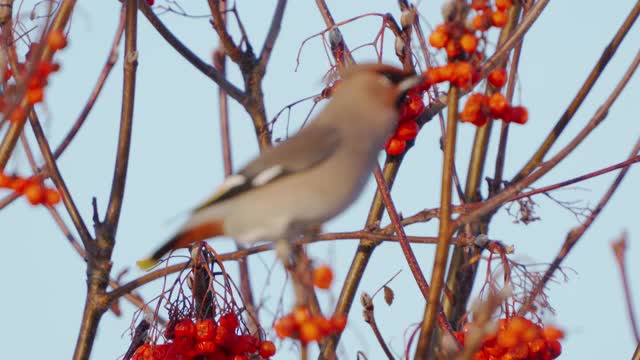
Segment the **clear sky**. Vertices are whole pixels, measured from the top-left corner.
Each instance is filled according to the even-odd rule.
[[[133,264],[177,229],[183,212],[207,196],[223,179],[219,136],[216,86],[175,53],[139,15],[139,60],[132,151],[124,206],[114,256],[114,274],[130,267],[126,280],[141,274]],[[0,212],[3,252],[0,268],[2,275],[0,358],[69,358],[73,351],[85,297],[85,267],[44,209],[31,207],[22,199]],[[629,359],[635,347],[610,242],[626,229],[629,236],[629,274],[633,290],[640,289],[639,249],[640,227],[634,205],[640,198],[640,172],[633,168],[605,210],[565,262],[567,279],[550,285],[549,298],[557,313],[546,318],[567,331],[562,359]],[[512,126],[505,173],[510,176],[527,160],[565,108],[632,5],[632,1],[592,2],[552,1],[525,39],[516,101],[528,107],[531,119],[526,126]],[[82,109],[105,61],[118,19],[119,1],[79,1],[72,23],[70,46],[57,56],[63,71],[52,76],[44,105],[38,108],[53,145],[58,143]],[[89,227],[91,223],[91,197],[97,197],[100,211],[105,209],[111,179],[120,109],[121,58],[87,122],[58,164]],[[270,118],[290,102],[320,92],[328,63],[319,39],[311,40],[303,49],[298,70],[296,64],[297,51],[305,38],[325,28],[313,1],[290,1],[264,84],[267,113]],[[535,185],[540,186],[563,180],[625,160],[639,135],[637,104],[640,85],[637,73],[601,125],[565,162]],[[373,292],[401,269],[400,275],[391,283],[397,298],[390,308],[376,297],[376,317],[384,337],[399,356],[403,352],[406,333],[422,318],[424,303],[397,244],[383,244],[376,250],[359,291]],[[526,225],[513,223],[513,219],[502,209],[491,224],[490,237],[515,246],[514,258],[530,263],[548,263],[558,251],[567,232],[578,223],[575,216],[544,196],[537,196],[536,214],[542,220]],[[438,147],[439,127],[435,121],[425,125],[404,163],[392,194],[399,210],[406,215],[438,206],[442,154]],[[640,34],[636,25],[553,151],[561,149],[588,120],[616,84],[638,50]],[[93,353],[93,359],[114,359],[124,354],[129,342],[128,329],[135,309],[124,301],[120,319],[109,313],[103,319]],[[197,54],[208,62],[218,40],[205,17],[188,18],[167,13],[160,18]],[[265,274],[274,261],[270,253],[250,258],[255,294],[265,294],[265,320],[269,320],[285,278],[279,264],[268,279]],[[344,358],[353,359],[360,349],[372,360],[383,356],[355,302],[343,340]],[[258,153],[248,115],[234,103],[231,108],[231,131],[235,169]],[[250,2],[238,1],[237,6],[255,49],[260,49],[276,0]],[[314,259],[332,264],[341,283],[358,243],[344,240],[338,244],[312,245],[310,251]],[[399,18],[396,1],[347,2],[334,0],[327,2],[337,22],[368,12],[390,13]],[[613,173],[552,194],[563,201],[578,201],[581,206],[594,206],[614,177]],[[361,198],[351,209],[328,225],[327,230],[346,231],[361,229],[375,187],[372,180]],[[344,37],[351,48],[371,40],[380,25],[380,18],[368,18],[344,27]],[[461,124],[456,162],[464,179],[474,130],[473,125]],[[425,25],[440,23],[440,1],[418,3]],[[422,267],[430,279],[432,245],[413,247]],[[296,129],[311,107],[307,102],[292,111],[290,129]],[[7,169],[25,174],[28,168],[23,151],[17,152]],[[436,235],[436,222],[407,228],[409,235]],[[206,15],[206,2],[180,1],[188,14]],[[333,288],[333,293],[321,295],[324,311],[331,310],[339,289]],[[158,293],[160,281],[143,288],[145,300]],[[369,49],[356,52],[357,61],[374,61],[373,52]],[[498,132],[491,141],[488,168],[492,173]],[[220,240],[213,245],[221,252],[234,248],[230,240]],[[292,358],[290,343],[284,343],[277,358]],[[284,136],[285,121],[276,125],[274,137]],[[238,73],[231,64],[230,79],[240,86]],[[386,61],[396,64],[389,41]],[[292,291],[287,287],[285,303],[291,303]],[[635,309],[640,309],[640,297],[634,297]],[[32,25],[25,10],[25,24]],[[168,5],[164,0],[157,0],[156,5]]]

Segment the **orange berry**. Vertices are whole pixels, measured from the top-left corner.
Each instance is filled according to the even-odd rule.
[[[470,95],[466,102],[460,117],[463,122],[469,122],[477,126],[481,126],[485,125],[488,120],[487,112],[486,108],[488,107],[488,101],[487,97],[483,94],[475,93]]]
[[[300,340],[302,343],[306,343],[319,340],[321,337],[320,329],[318,328],[316,324],[310,321],[307,321],[302,324],[300,328]]]
[[[62,31],[58,30],[54,30],[49,33],[48,40],[48,46],[54,51],[62,49],[66,47],[67,45],[67,41],[65,36]]]
[[[294,310],[292,314],[294,322],[298,325],[301,325],[306,322],[311,318],[311,314],[308,308],[301,306],[297,306]]]
[[[314,269],[313,274],[313,282],[316,287],[322,289],[327,289],[330,287],[333,280],[333,272],[328,265],[323,265]]]
[[[554,326],[550,325],[544,327],[543,332],[544,338],[547,340],[558,340],[563,338],[564,336],[564,332],[560,329]]]
[[[297,326],[294,320],[292,315],[287,315],[280,319],[274,324],[274,328],[276,335],[280,338],[285,338],[291,336],[295,330]]]
[[[475,10],[478,11],[486,10],[489,6],[488,1],[486,0],[472,0],[470,7]]]
[[[531,326],[534,326],[530,321],[522,317],[517,316],[513,316],[509,321],[507,327],[507,331],[513,333],[518,336],[521,334]]]
[[[232,360],[249,360],[249,359],[248,355],[244,354],[237,354],[230,358]]]
[[[500,93],[495,92],[489,99],[489,107],[491,111],[491,116],[495,118],[501,118],[505,113],[508,107],[507,99]]]
[[[446,52],[449,59],[455,58],[456,57],[460,54],[462,50],[460,46],[459,42],[453,39],[449,39],[446,44]]]
[[[276,348],[274,343],[270,341],[264,341],[260,343],[259,351],[259,355],[263,358],[268,358],[276,354]]]
[[[24,195],[27,200],[33,205],[37,205],[43,202],[45,198],[45,190],[42,184],[36,181],[29,181],[29,182],[24,189]]]
[[[547,344],[545,340],[540,338],[530,341],[528,344],[529,351],[531,354],[535,354],[540,352],[544,349],[546,349]]]
[[[61,201],[61,197],[59,193],[56,189],[47,188],[45,191],[45,204],[50,205],[48,206],[53,206],[57,204]]]
[[[478,14],[473,18],[472,22],[473,28],[480,31],[484,31],[488,30],[491,25],[491,19],[487,12],[483,12],[483,13]]]
[[[0,188],[4,188],[9,187],[10,184],[12,180],[11,177],[8,176],[1,171],[0,172]]]
[[[500,331],[498,332],[496,342],[498,346],[504,349],[510,349],[517,345],[519,342],[518,335],[512,331],[506,330],[508,331]]]
[[[465,88],[471,85],[473,76],[474,69],[472,65],[468,62],[460,62],[456,64],[451,82],[456,86],[461,88]]]
[[[470,53],[474,52],[477,48],[478,42],[478,40],[476,36],[472,34],[464,34],[460,39],[460,44],[462,48],[465,52]]]
[[[495,4],[497,9],[503,11],[508,10],[512,5],[512,1],[510,0],[495,0]]]
[[[447,33],[442,31],[435,31],[433,32],[432,32],[429,38],[429,43],[435,48],[440,49],[444,47],[449,39],[449,37]]]
[[[400,139],[395,137],[392,137],[387,143],[385,147],[387,154],[392,156],[396,156],[402,154],[406,151],[406,141]]]
[[[414,120],[410,120],[401,123],[396,131],[395,137],[401,140],[409,141],[410,140],[414,140],[417,136],[419,129],[418,124]]]
[[[341,314],[335,314],[330,320],[332,327],[333,328],[335,332],[341,332],[345,329],[347,322],[347,318],[345,315]]]
[[[507,23],[508,17],[507,13],[503,11],[495,11],[491,13],[491,22],[493,26],[500,28],[504,27]]]
[[[43,101],[43,95],[44,97],[43,88],[41,87],[37,87],[35,88],[31,88],[27,89],[25,96],[26,99],[29,104],[35,104]]]
[[[322,335],[323,336],[331,334],[333,332],[333,328],[331,323],[328,319],[321,315],[316,315],[311,319],[312,323],[313,321],[319,329]]]
[[[12,179],[11,180],[9,184],[9,188],[19,194],[23,194],[24,191],[28,184],[29,183],[27,179],[20,177],[16,177]]]
[[[519,343],[519,344],[509,350],[509,354],[511,355],[514,360],[526,360],[529,356],[529,349],[527,344],[525,343]]]
[[[505,69],[504,68],[500,68],[492,71],[488,76],[488,80],[490,84],[497,88],[500,88],[504,86],[507,80],[507,73]]]

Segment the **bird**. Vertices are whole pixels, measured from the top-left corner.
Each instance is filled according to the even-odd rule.
[[[141,269],[148,269],[156,265],[164,255],[175,249],[218,236],[230,236],[241,246],[250,246],[259,242],[291,241],[312,229],[316,229],[349,207],[359,196],[377,163],[379,152],[398,126],[399,110],[404,94],[423,80],[420,76],[386,64],[364,64],[349,66],[341,75],[341,80],[336,86],[328,103],[308,125],[281,143],[264,151],[256,158],[223,182],[213,196],[192,211],[179,231],[148,257],[136,263]]]

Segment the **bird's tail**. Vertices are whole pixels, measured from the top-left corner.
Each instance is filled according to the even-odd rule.
[[[156,265],[163,256],[169,252],[176,249],[186,247],[193,243],[224,234],[223,223],[222,221],[211,221],[197,226],[183,229],[170,239],[151,255],[150,257],[137,261],[137,265],[142,269],[147,270]]]

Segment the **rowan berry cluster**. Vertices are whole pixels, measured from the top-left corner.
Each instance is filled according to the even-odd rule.
[[[387,142],[385,148],[388,155],[399,155],[405,153],[407,146],[407,141],[413,141],[417,136],[419,129],[417,121],[418,116],[421,115],[425,108],[423,97],[426,87],[415,88],[409,91],[404,98],[400,106],[399,119],[399,124],[393,136]]]
[[[43,180],[37,176],[26,178],[13,175],[6,175],[4,172],[0,171],[0,188],[5,188],[14,191],[16,194],[24,196],[32,205],[38,205],[43,204],[49,206],[57,205],[61,199],[60,195],[56,189],[47,187],[43,184]]]
[[[163,344],[145,344],[139,347],[133,355],[132,360],[247,360],[254,355],[258,355],[262,358],[267,359],[277,353],[274,343],[270,341],[261,341],[257,337],[247,334],[236,334],[240,324],[238,317],[234,313],[230,312],[220,316],[217,322],[213,319],[200,319],[195,322],[188,318],[176,320],[170,323],[165,332],[165,337],[168,341]]]
[[[496,332],[488,336],[482,343],[481,347],[474,355],[473,360],[479,360],[502,359],[509,360],[549,360],[554,359],[560,356],[562,349],[559,340],[564,337],[564,333],[556,327],[550,326],[542,327],[523,317],[518,316],[514,316],[509,318],[500,319],[498,323],[498,328]],[[464,345],[466,334],[469,329],[465,326],[462,331],[454,333],[460,344]]]
[[[488,0],[473,0],[469,6],[476,13],[468,25],[458,21],[449,21],[436,27],[429,39],[431,45],[436,48],[445,50],[449,59],[449,64],[426,71],[425,76],[429,82],[433,84],[444,81],[448,81],[452,84],[462,89],[469,89],[481,79],[479,69],[485,55],[478,48],[479,40],[475,32],[480,31],[480,36],[484,38],[483,33],[493,26],[500,28],[506,24],[508,19],[507,11],[512,7],[512,0],[496,0],[492,2]],[[460,115],[460,120],[479,126],[485,125],[490,118],[521,124],[527,123],[528,113],[525,107],[519,106],[511,106],[503,95],[498,92],[505,84],[507,80],[507,74],[505,68],[500,68],[491,72],[487,79],[497,92],[490,96],[478,93],[471,94],[468,98]]]
[[[346,326],[347,320],[346,316],[342,315],[335,315],[329,319],[321,315],[312,315],[309,309],[305,307],[300,306],[295,308],[292,312],[279,319],[274,325],[276,335],[280,338],[284,338],[288,337],[300,340],[301,343],[306,344],[314,341],[318,341],[325,337],[342,332]]]
[[[32,43],[29,50],[26,55],[26,64],[34,64],[33,69],[28,75],[24,97],[26,104],[30,106],[42,102],[44,98],[44,88],[48,83],[49,74],[59,71],[60,67],[59,64],[48,61],[44,61],[37,63],[33,63],[38,59],[33,59],[37,49],[40,45],[37,43]],[[0,97],[0,109],[11,122],[22,122],[26,117],[27,113],[27,109],[21,105],[13,107],[9,106],[10,101],[7,101],[7,97],[16,93],[15,84],[6,88],[5,97]],[[55,30],[50,32],[47,38],[47,44],[51,51],[55,52],[66,47],[67,43],[65,35],[60,30]],[[6,83],[13,75],[12,69],[6,68],[3,81]],[[28,68],[24,63],[18,63],[18,71],[24,75]],[[6,114],[7,110],[11,112]]]
[[[489,0],[472,0],[470,7],[477,12],[476,16],[473,18],[472,23],[474,29],[481,31],[486,31],[492,26],[499,28],[501,28],[505,26],[508,20],[508,16],[507,11],[512,7],[512,0],[495,0],[495,7],[492,8]]]

